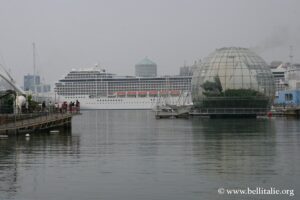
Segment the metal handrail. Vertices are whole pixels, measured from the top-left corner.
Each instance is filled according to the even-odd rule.
[[[45,123],[50,122],[54,120],[62,119],[70,116],[72,114],[66,113],[51,113],[53,114],[46,113],[46,115],[41,115],[30,118],[25,119],[11,122],[0,125],[0,129],[16,129],[21,128],[25,126],[29,126],[34,125],[40,123]]]
[[[203,108],[199,109],[197,109],[193,112],[195,113],[206,114],[250,114],[265,113],[269,110],[268,109],[258,108]]]

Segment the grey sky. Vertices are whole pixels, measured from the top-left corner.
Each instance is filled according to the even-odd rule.
[[[134,75],[134,64],[146,56],[158,64],[158,74],[177,74],[185,59],[188,64],[192,64],[194,60],[201,59],[216,49],[226,46],[237,46],[254,48],[267,62],[274,60],[289,61],[289,46],[294,45],[294,61],[300,61],[300,23],[299,0],[184,0],[105,0],[0,0],[0,63],[9,68],[19,84],[23,86],[23,75],[33,71],[32,62],[32,42],[36,42],[38,71],[47,82],[54,83],[73,68],[80,68],[92,66],[98,62],[108,71],[122,75]]]

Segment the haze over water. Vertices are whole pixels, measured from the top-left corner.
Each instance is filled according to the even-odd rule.
[[[299,120],[279,118],[267,119],[205,119],[201,118],[156,120],[153,113],[149,111],[84,111],[82,115],[73,117],[72,131],[63,131],[58,134],[42,134],[32,135],[28,140],[24,136],[0,139],[0,199],[41,199],[45,200],[64,199],[80,200],[85,199],[147,199],[151,200],[166,199],[180,200],[189,199],[297,199],[300,186],[299,180],[300,176],[300,125]],[[243,189],[248,187],[254,188],[258,187],[282,189],[295,189],[295,196],[291,197],[286,195],[254,195],[234,196],[218,194],[218,188],[238,188]]]
[[[33,74],[33,51],[32,42],[36,44],[36,71],[46,83],[54,84],[74,68],[91,68],[97,63],[108,72],[120,75],[134,75],[134,66],[146,56],[158,64],[158,75],[177,75],[180,67],[186,64],[191,66],[195,61],[202,60],[216,49],[224,47],[240,47],[251,48],[260,56],[269,63],[274,60],[289,62],[290,46],[293,46],[293,62],[300,63],[300,26],[299,22],[300,14],[299,10],[300,0],[228,0],[224,1],[220,0],[125,0],[91,0],[87,1],[81,0],[28,0],[24,1],[16,0],[2,0],[0,8],[0,22],[1,26],[0,39],[0,64],[5,66],[19,85],[23,85],[23,76],[29,73]]]

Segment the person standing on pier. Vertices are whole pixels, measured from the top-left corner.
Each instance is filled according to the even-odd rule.
[[[72,113],[72,107],[73,103],[74,102],[70,101],[69,106],[69,112]]]
[[[76,101],[76,105],[75,103],[76,108],[76,112],[79,113],[80,109],[80,103],[77,99]]]
[[[51,101],[49,101],[48,105],[50,114],[52,111],[53,113],[53,106]]]
[[[44,100],[42,103],[42,112],[44,112],[46,108],[46,104]]]

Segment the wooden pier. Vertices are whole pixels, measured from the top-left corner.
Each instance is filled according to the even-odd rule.
[[[41,130],[53,128],[58,127],[68,127],[68,129],[71,125],[72,115],[73,117],[74,113],[50,113],[52,114],[46,113],[48,114],[41,114],[37,116],[29,117],[13,121],[10,120],[10,122],[4,123],[0,125],[0,135],[7,135],[23,133],[27,133]],[[15,118],[16,120],[16,115]]]

